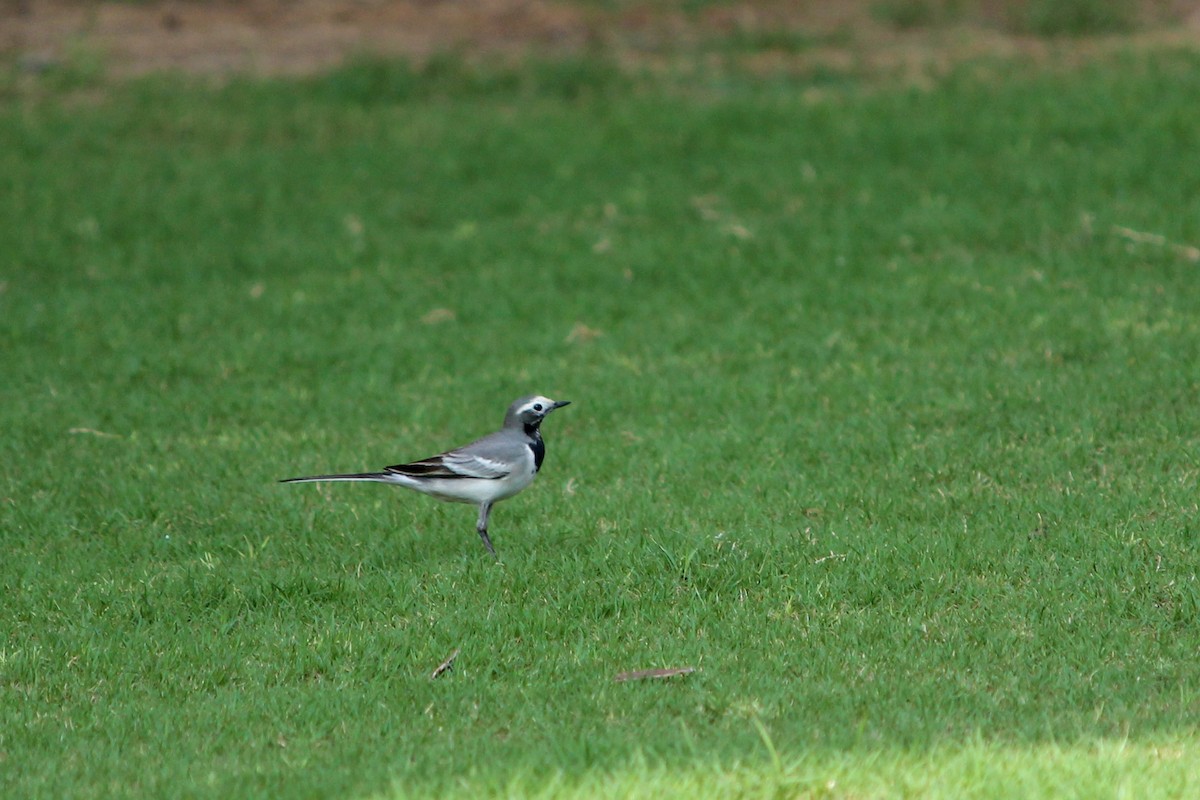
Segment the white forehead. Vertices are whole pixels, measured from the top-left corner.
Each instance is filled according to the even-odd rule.
[[[530,410],[534,410],[536,406],[541,406],[540,411],[546,410],[549,406],[553,405],[554,401],[543,396],[534,396],[524,401],[517,410],[517,414]]]

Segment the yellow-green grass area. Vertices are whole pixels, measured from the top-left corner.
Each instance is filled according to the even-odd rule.
[[[904,752],[891,748],[865,748],[861,750],[813,751],[783,759],[748,758],[719,765],[694,762],[685,767],[648,764],[642,757],[619,769],[561,772],[551,776],[508,774],[500,779],[464,778],[453,791],[459,795],[573,798],[692,798],[696,797],[879,798],[895,797],[960,798],[1056,797],[1061,798],[1184,797],[1194,793],[1200,777],[1193,736],[1161,738],[1154,743],[1117,739],[1068,744],[1048,742],[1019,745],[969,740]],[[398,782],[370,797],[394,798],[414,795]]]

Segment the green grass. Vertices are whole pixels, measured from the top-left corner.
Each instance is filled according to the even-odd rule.
[[[962,0],[878,0],[871,5],[872,16],[880,21],[901,29],[909,29],[942,25],[962,19],[966,14]]]
[[[1019,0],[1012,2],[953,0],[878,0],[870,6],[872,17],[899,29],[927,28],[967,22],[997,26],[1010,33],[1050,37],[1083,37],[1130,33],[1157,15],[1165,20],[1175,16],[1167,4],[1159,2],[1138,3],[1127,0]]]
[[[1121,0],[1031,0],[1023,7],[1009,10],[1009,26],[1018,31],[1023,31],[1041,36],[1080,36],[1128,33],[1136,28],[1138,11],[1137,4]]]
[[[0,586],[0,779],[5,797],[370,797],[441,796],[1184,797],[1200,784],[1197,566],[1200,314],[1192,247],[1200,240],[1200,94],[1194,54],[1165,53],[1043,73],[995,63],[962,67],[929,92],[845,80],[814,95],[803,82],[713,79],[683,87],[644,85],[596,64],[471,76],[360,64],[329,78],[207,87],[166,79],[84,89],[10,83],[0,124]],[[491,533],[504,564],[490,560],[472,529],[473,511],[377,486],[279,486],[274,479],[316,471],[366,469],[426,455],[495,427],[509,399],[532,390],[576,401],[546,423],[548,458],[537,486],[495,509]],[[625,669],[698,666],[698,673],[668,682],[615,684]],[[428,674],[456,647],[455,670],[432,682]]]

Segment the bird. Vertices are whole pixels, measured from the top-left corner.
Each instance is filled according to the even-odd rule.
[[[348,481],[394,484],[426,494],[443,501],[475,504],[478,508],[476,530],[490,554],[498,558],[488,532],[489,517],[493,504],[514,496],[532,484],[544,461],[545,447],[539,428],[548,414],[567,405],[571,401],[556,401],[541,395],[531,395],[515,400],[508,408],[501,429],[467,444],[424,459],[387,467],[377,472],[317,475],[282,479],[281,483]]]

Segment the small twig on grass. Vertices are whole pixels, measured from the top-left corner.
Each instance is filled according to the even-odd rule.
[[[613,679],[617,682],[623,682],[650,679],[661,679],[690,674],[696,672],[696,668],[691,666],[679,668],[651,669],[625,672],[619,674]]]
[[[1177,255],[1191,261],[1200,261],[1200,249],[1194,246],[1175,243],[1160,234],[1145,232],[1114,224],[1113,229],[1115,233],[1133,242],[1141,244],[1148,244],[1169,249]]]
[[[460,652],[460,648],[456,648],[432,673],[430,677],[431,680],[435,679],[452,668],[454,663]]]
[[[121,438],[120,434],[113,434],[89,428],[81,427],[68,428],[68,433],[73,435],[86,434],[106,438]]]

